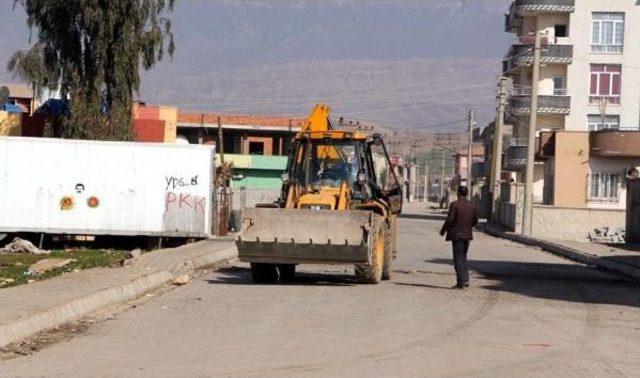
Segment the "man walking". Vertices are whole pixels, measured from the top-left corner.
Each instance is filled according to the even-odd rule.
[[[450,204],[447,218],[440,231],[440,235],[446,235],[446,241],[452,241],[454,266],[457,278],[457,284],[453,287],[461,289],[469,286],[469,277],[467,261],[467,255],[470,243],[473,238],[473,233],[472,228],[477,225],[478,221],[476,210],[472,203],[466,199],[469,190],[464,186],[459,186],[457,193],[458,200]]]

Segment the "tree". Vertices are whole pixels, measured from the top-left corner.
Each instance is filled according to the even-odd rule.
[[[22,6],[26,12],[28,26],[37,32],[37,40],[28,50],[18,51],[10,58],[7,67],[9,71],[40,88],[59,89],[62,97],[70,99],[69,113],[64,117],[63,137],[86,139],[119,140],[131,140],[133,136],[131,123],[133,95],[140,87],[140,64],[146,71],[162,60],[165,51],[172,57],[174,52],[174,42],[170,19],[163,15],[173,9],[175,0],[14,0],[14,4]]]

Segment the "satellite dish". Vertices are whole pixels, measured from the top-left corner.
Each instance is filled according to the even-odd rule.
[[[0,107],[4,108],[4,106],[9,100],[10,93],[9,89],[5,86],[1,86],[3,87],[0,87]]]

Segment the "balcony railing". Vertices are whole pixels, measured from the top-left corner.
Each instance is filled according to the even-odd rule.
[[[531,86],[519,85],[514,84],[512,90],[511,88],[511,93],[512,95],[523,96],[530,96],[532,90]],[[568,96],[569,92],[567,88],[554,88],[553,91],[553,96]]]
[[[570,114],[571,97],[563,95],[559,96],[541,95],[538,98],[538,114],[551,114],[566,115]],[[531,101],[531,95],[519,95],[513,94],[510,99],[511,113],[514,115],[525,115],[530,113]]]
[[[541,63],[546,64],[571,64],[573,60],[573,45],[547,45],[542,47],[541,52]],[[526,44],[517,44],[512,46],[509,52],[505,58],[506,63],[504,66],[505,71],[509,71],[517,67],[529,65],[533,64],[533,46]]]
[[[569,13],[575,11],[575,0],[515,0],[511,5],[509,13],[505,16],[505,32],[517,32],[518,28],[522,26],[522,13],[532,12],[541,13]]]
[[[525,12],[573,12],[575,9],[575,0],[515,0],[513,4],[516,13]]]
[[[506,149],[504,153],[504,169],[510,171],[519,171],[523,170],[526,166],[527,156],[527,147],[526,140],[524,140],[524,144],[522,143],[514,144],[510,144]]]

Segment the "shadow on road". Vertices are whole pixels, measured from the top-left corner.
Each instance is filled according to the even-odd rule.
[[[411,219],[430,220],[439,220],[444,221],[446,218],[446,214],[411,214],[401,213],[398,217],[398,218],[405,219]]]
[[[295,278],[293,282],[279,283],[283,285],[322,286],[351,286],[356,285],[355,279],[352,275],[331,273],[320,273],[296,272]],[[253,282],[251,276],[251,272],[249,268],[237,267],[229,267],[218,270],[218,276],[213,279],[204,280],[210,284],[252,285],[260,285]]]
[[[447,286],[441,286],[425,284],[412,283],[394,282],[393,283],[394,285],[405,286],[420,287],[434,289],[451,290],[452,288],[453,287]]]
[[[496,282],[481,286],[485,289],[518,294],[536,298],[595,304],[609,304],[640,307],[639,285],[635,283],[588,266],[572,264],[531,263],[525,262],[503,261],[469,260],[470,270],[483,278]],[[451,259],[437,259],[425,260],[429,263],[452,265]]]

